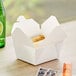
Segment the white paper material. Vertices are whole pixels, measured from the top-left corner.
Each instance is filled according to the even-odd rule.
[[[21,22],[26,20],[24,16],[19,16],[17,19],[17,21],[21,21]]]
[[[17,22],[15,23],[12,31],[12,33],[15,29],[16,28],[18,27],[19,28],[23,31],[24,31],[25,34],[30,37],[33,37],[40,34],[41,33],[39,24],[32,19],[26,19],[28,20]]]
[[[47,37],[53,30],[55,27],[60,25],[55,16],[50,16],[41,26],[41,30],[43,34]]]
[[[56,17],[52,16],[46,20],[41,26],[41,30],[40,27],[40,25],[35,21],[32,19],[28,19],[24,20],[24,19],[21,21],[19,21],[19,20],[24,17],[19,18],[21,17],[18,18],[20,19],[16,19],[20,22],[16,22],[13,27],[12,32],[12,36],[14,44],[17,57],[17,58],[32,64],[35,65],[36,65],[49,61],[54,59],[58,59],[59,55],[59,51],[63,41],[66,37],[66,35],[62,29],[61,29],[57,20]],[[32,42],[32,37],[39,35],[42,34],[45,36],[45,39],[41,41],[37,42],[37,47],[35,47],[33,40]]]

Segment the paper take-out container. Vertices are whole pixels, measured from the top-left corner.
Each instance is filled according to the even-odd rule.
[[[37,65],[43,63],[54,59],[58,59],[59,55],[59,52],[63,42],[66,37],[66,35],[64,31],[60,28],[60,25],[55,16],[52,16],[47,19],[41,26],[41,29],[40,26],[35,20],[31,19],[26,19],[22,16],[20,16],[17,20],[17,21],[18,22],[14,23],[12,31],[12,37],[16,53],[17,58],[29,63],[34,64],[32,65]],[[34,37],[38,35],[39,35],[42,34],[45,36],[45,39],[36,43],[37,46],[36,47],[33,41],[32,42],[32,37]]]

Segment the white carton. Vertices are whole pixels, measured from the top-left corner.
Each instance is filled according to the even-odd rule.
[[[61,29],[57,20],[56,17],[52,16],[45,21],[41,26],[41,29],[38,23],[32,19],[26,19],[21,16],[21,17],[18,18],[16,23],[14,25],[12,31],[12,36],[14,44],[17,57],[17,58],[32,64],[35,65],[36,65],[49,61],[54,59],[58,59],[59,55],[59,51],[63,41],[65,39],[66,35],[62,29]],[[32,42],[32,37],[39,35],[42,34],[45,36],[45,39],[41,41],[37,42],[37,46],[36,47],[33,41]]]

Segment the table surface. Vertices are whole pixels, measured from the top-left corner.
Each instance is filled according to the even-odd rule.
[[[0,76],[36,76],[37,70],[38,72],[39,67],[51,68],[57,70],[61,73],[63,64],[64,62],[67,63],[72,63],[73,74],[75,74],[74,70],[76,69],[76,58],[75,60],[76,56],[76,21],[71,21],[73,22],[69,22],[67,23],[61,24],[61,28],[66,32],[67,36],[66,40],[63,42],[63,44],[62,48],[60,52],[59,60],[55,60],[44,63],[36,66],[32,65],[17,59],[15,53],[15,51],[13,43],[11,36],[6,38],[6,47],[1,49],[0,50]]]

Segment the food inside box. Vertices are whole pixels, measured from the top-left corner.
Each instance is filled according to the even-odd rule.
[[[34,42],[34,46],[37,47],[38,47],[39,42],[44,40],[45,38],[45,36],[43,35],[37,35],[39,36],[32,37],[32,41]]]
[[[32,38],[33,43],[34,42],[37,42],[45,39],[44,35],[39,35]]]

